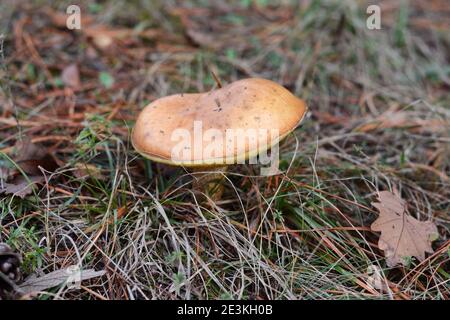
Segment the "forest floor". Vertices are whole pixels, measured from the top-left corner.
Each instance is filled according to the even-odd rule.
[[[73,1],[1,1],[0,155],[0,242],[6,242],[23,257],[22,276],[40,276],[75,265],[106,273],[83,282],[78,287],[45,288],[36,298],[46,299],[450,299],[450,9],[445,1],[380,1],[382,30],[370,30],[366,27],[367,5],[362,1],[281,1],[233,1],[233,5],[220,1],[133,1],[80,2],[82,22],[80,31],[66,28],[66,9]],[[225,83],[248,77],[263,77],[281,84],[306,101],[310,111],[300,127],[280,144],[281,174],[277,178],[258,176],[258,166],[240,165],[229,170],[222,200],[202,202],[191,187],[192,174],[183,169],[164,166],[142,158],[131,146],[130,133],[139,110],[155,99],[172,93],[209,91],[216,86],[211,70]],[[379,233],[369,228],[379,213],[372,204],[381,190],[398,191],[410,215],[422,221],[433,221],[440,233],[432,245],[434,251],[421,261],[413,257],[401,265],[388,266],[383,252],[378,246]],[[383,286],[373,284],[374,274],[382,279]]]

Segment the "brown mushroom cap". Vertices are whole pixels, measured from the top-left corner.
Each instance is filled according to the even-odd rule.
[[[135,149],[145,157],[155,161],[169,164],[196,167],[202,167],[235,163],[255,156],[268,149],[293,130],[299,125],[307,110],[306,104],[283,87],[271,81],[257,78],[248,78],[231,83],[219,89],[204,93],[192,94],[177,94],[161,98],[146,106],[138,117],[132,135],[132,142]],[[187,146],[181,154],[173,154],[174,148],[180,147],[180,139],[173,133],[181,129],[195,136],[193,123],[197,121],[201,122],[203,133],[210,129],[209,141],[203,142],[202,148],[209,145],[224,151],[215,153],[213,157],[205,157],[194,144]],[[254,130],[258,132],[257,141],[250,142],[250,137],[245,144],[241,145],[226,142],[227,130],[234,130],[235,133],[244,130]],[[278,139],[274,139],[270,133],[275,129],[278,133]]]

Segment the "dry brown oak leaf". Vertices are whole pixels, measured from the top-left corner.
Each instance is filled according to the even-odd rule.
[[[405,265],[407,262],[407,258],[415,257],[421,261],[425,260],[425,253],[433,253],[431,242],[437,239],[438,235],[437,227],[430,221],[420,221],[411,216],[406,213],[406,202],[397,195],[387,191],[380,191],[378,198],[379,201],[371,204],[378,209],[380,213],[378,219],[371,224],[371,230],[381,232],[378,244],[379,248],[384,251],[387,265],[391,267],[401,264]]]

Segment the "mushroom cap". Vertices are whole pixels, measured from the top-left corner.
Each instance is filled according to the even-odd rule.
[[[145,107],[138,117],[132,135],[132,143],[135,149],[145,157],[158,162],[189,167],[210,167],[236,163],[240,163],[269,149],[297,127],[301,122],[307,110],[305,102],[295,96],[282,86],[272,81],[258,78],[248,78],[231,83],[218,89],[203,93],[191,94],[178,94],[165,97],[156,100]]]

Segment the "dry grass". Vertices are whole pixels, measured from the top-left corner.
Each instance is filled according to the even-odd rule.
[[[249,7],[246,0],[230,5],[220,3],[139,1],[83,6],[98,21],[113,28],[134,29],[135,33],[122,38],[115,32],[111,48],[100,50],[88,34],[58,27],[49,16],[50,3],[30,5],[25,1],[1,2],[5,39],[1,74],[0,144],[3,154],[12,155],[14,142],[25,135],[48,147],[61,165],[55,173],[46,173],[47,184],[25,199],[11,196],[0,197],[0,240],[8,242],[25,257],[24,273],[45,273],[81,262],[84,268],[106,269],[106,276],[84,283],[79,290],[56,290],[38,295],[42,299],[215,299],[222,298],[245,299],[449,299],[450,173],[450,67],[450,38],[444,28],[450,22],[450,13],[442,0],[425,7],[422,0],[403,5],[396,1],[382,1],[383,30],[371,31],[365,28],[365,7],[362,2],[314,1],[270,6],[261,1]],[[220,202],[204,204],[190,188],[191,175],[184,170],[165,167],[142,159],[131,147],[128,134],[138,111],[153,99],[171,93],[209,90],[214,84],[209,70],[213,68],[223,83],[250,76],[267,77],[282,84],[309,102],[311,113],[300,128],[281,145],[283,175],[276,178],[259,177],[254,166],[233,167],[227,175],[226,193]],[[422,220],[433,219],[439,227],[440,237],[434,244],[435,253],[422,262],[412,259],[406,267],[387,268],[381,251],[376,246],[378,235],[368,228],[377,215],[370,204],[379,190],[398,189],[408,204],[409,212]],[[67,65],[77,62],[83,83],[76,91],[61,86],[60,73]],[[373,289],[368,281],[368,267],[378,266],[388,286],[383,290]],[[79,163],[93,165],[98,169],[84,177],[74,173]],[[98,76],[101,72],[111,75],[115,83],[108,89]],[[51,3],[55,11],[64,12],[68,2]],[[0,165],[10,165],[4,156]]]

